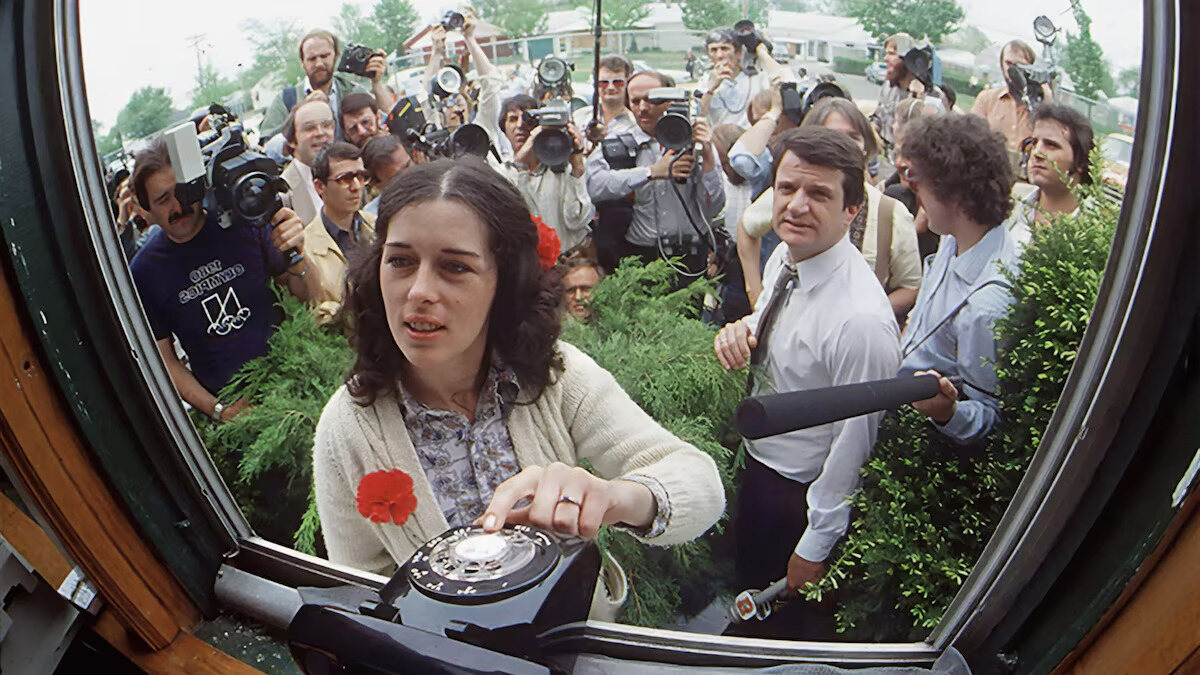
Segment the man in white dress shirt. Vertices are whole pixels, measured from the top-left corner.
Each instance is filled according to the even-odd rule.
[[[722,327],[714,342],[717,358],[727,369],[756,365],[756,393],[805,390],[894,377],[900,363],[899,334],[890,304],[874,273],[848,238],[848,230],[864,197],[862,152],[843,134],[821,127],[804,127],[786,132],[780,139],[782,151],[776,167],[772,224],[782,242],[765,265],[765,289],[749,317]],[[859,483],[859,471],[870,455],[882,413],[876,413],[749,442],[734,528],[739,585],[760,589],[786,575],[789,589],[796,590],[823,577],[827,557],[849,526],[849,496]],[[794,602],[755,628],[756,634],[807,640],[827,637],[833,621],[830,611],[808,602]]]

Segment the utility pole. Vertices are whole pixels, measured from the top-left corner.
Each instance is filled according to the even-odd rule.
[[[196,82],[198,91],[203,85],[203,70],[201,58],[201,43],[206,38],[206,34],[197,34],[186,38],[189,46],[193,48],[196,54],[197,70],[197,75]]]

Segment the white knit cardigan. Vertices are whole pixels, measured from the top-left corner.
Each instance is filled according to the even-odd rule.
[[[667,547],[701,536],[724,513],[724,490],[713,459],[665,430],[634,403],[608,372],[572,345],[560,342],[557,346],[565,367],[533,405],[513,405],[507,425],[519,464],[523,467],[560,461],[572,466],[587,458],[599,476],[609,479],[631,475],[649,476],[659,481],[669,497],[671,514],[665,532],[644,542]],[[330,561],[385,575],[406,560],[416,548],[449,528],[421,467],[394,394],[380,395],[371,406],[359,406],[342,386],[326,405],[316,429],[314,448],[314,476],[319,517]],[[399,469],[413,477],[417,506],[403,526],[373,523],[359,514],[356,505],[357,486],[364,475],[375,471]]]

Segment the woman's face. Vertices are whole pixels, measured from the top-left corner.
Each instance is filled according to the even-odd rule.
[[[823,127],[846,134],[857,145],[861,152],[865,154],[865,140],[858,128],[849,120],[839,112],[835,111],[830,111],[824,122]]]
[[[426,373],[454,373],[467,364],[480,365],[486,347],[489,313],[497,287],[497,264],[489,246],[487,226],[474,210],[456,201],[437,200],[407,205],[388,222],[380,271],[380,285],[389,328],[397,345],[411,366]]]

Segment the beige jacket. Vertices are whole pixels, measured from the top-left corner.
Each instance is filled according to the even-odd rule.
[[[507,425],[520,466],[547,465],[555,461],[575,465],[587,458],[599,476],[610,479],[634,474],[657,479],[670,499],[670,519],[663,534],[645,542],[666,547],[698,538],[719,519],[725,508],[724,488],[712,458],[665,430],[634,403],[608,372],[572,345],[558,343],[565,367],[533,405],[515,405]],[[381,396],[367,408],[355,404],[344,386],[335,393],[323,411],[315,433],[313,468],[319,518],[330,561],[385,575],[409,557],[414,550],[449,527],[421,467],[394,395]],[[357,486],[365,473],[400,468],[414,478],[417,506],[404,525],[376,524],[360,515],[356,507]]]
[[[317,308],[318,323],[327,323],[340,309],[344,299],[345,279],[347,271],[347,260],[337,244],[327,231],[320,213],[305,226],[305,251],[311,263],[317,267],[321,276],[321,293],[309,302]],[[374,225],[375,221],[371,215],[360,211],[363,220],[360,235],[364,244],[371,242],[375,235]]]

